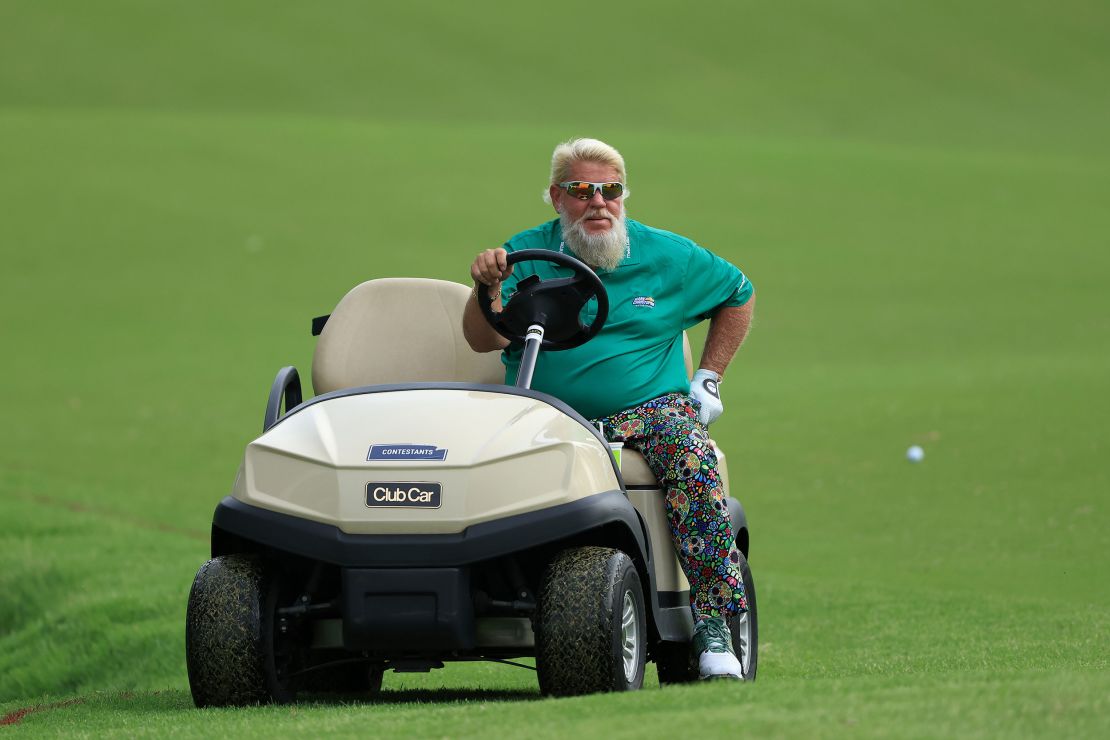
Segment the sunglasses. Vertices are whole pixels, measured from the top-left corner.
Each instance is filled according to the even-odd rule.
[[[604,200],[609,201],[623,197],[625,190],[624,184],[620,182],[610,182],[598,183],[579,181],[560,182],[558,186],[572,196],[582,200],[590,200],[599,189]]]

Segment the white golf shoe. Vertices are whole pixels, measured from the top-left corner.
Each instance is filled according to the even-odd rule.
[[[743,678],[742,666],[733,651],[731,636],[727,623],[723,618],[708,618],[696,623],[691,647],[698,659],[700,679],[730,679],[739,680]]]

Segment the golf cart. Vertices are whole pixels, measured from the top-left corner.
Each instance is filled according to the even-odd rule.
[[[511,253],[509,263],[533,259],[554,261],[569,278],[523,280],[501,313],[493,312],[484,290],[478,292],[483,313],[500,334],[524,346],[517,386],[506,386],[498,353],[475,354],[461,336],[461,317],[471,290],[460,284],[428,279],[378,279],[351,289],[329,317],[316,320],[312,383],[318,395],[302,403],[299,375],[291,366],[279,371],[267,400],[262,435],[248,445],[231,491],[215,508],[210,556],[191,585],[186,622],[187,667],[193,700],[198,707],[293,701],[300,693],[370,697],[381,688],[384,672],[428,671],[450,661],[535,659],[541,692],[556,696],[639,689],[647,660],[655,661],[661,684],[695,681],[699,673],[688,652],[693,628],[687,583],[672,546],[661,487],[640,455],[626,448],[617,458],[597,428],[560,400],[528,388],[538,352],[568,349],[591,339],[603,326],[609,309],[605,288],[589,267],[569,256],[543,249]],[[728,498],[750,610],[729,620],[734,644],[746,678],[755,678],[757,662],[756,599],[748,564],[748,527],[738,501]],[[580,322],[581,309],[592,299],[597,313],[588,327]],[[726,459],[718,450],[723,484],[728,495]]]

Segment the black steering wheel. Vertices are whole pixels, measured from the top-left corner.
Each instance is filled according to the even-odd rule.
[[[516,344],[523,343],[529,327],[535,324],[544,326],[544,338],[540,347],[545,350],[565,350],[579,346],[595,336],[604,325],[609,307],[607,292],[601,280],[593,270],[575,257],[559,252],[543,249],[528,249],[509,253],[507,260],[508,265],[535,260],[551,262],[571,269],[574,273],[571,277],[542,280],[536,275],[528,276],[517,283],[517,291],[499,314],[492,310],[492,299],[481,285],[476,292],[479,307],[490,325],[502,336]],[[584,325],[578,316],[586,303],[596,295],[597,301],[597,314],[589,325]]]

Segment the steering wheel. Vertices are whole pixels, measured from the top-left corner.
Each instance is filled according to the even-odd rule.
[[[567,254],[544,249],[527,249],[510,253],[507,258],[507,265],[534,260],[551,262],[571,269],[574,273],[571,277],[542,280],[536,275],[531,275],[517,282],[517,291],[499,314],[491,309],[493,300],[482,286],[476,292],[479,306],[488,323],[502,336],[517,344],[523,343],[529,326],[536,324],[545,327],[541,348],[548,351],[572,349],[594,337],[604,325],[609,309],[607,291],[597,274],[583,262]],[[584,325],[578,316],[586,303],[596,295],[597,301],[597,314],[589,325]]]

